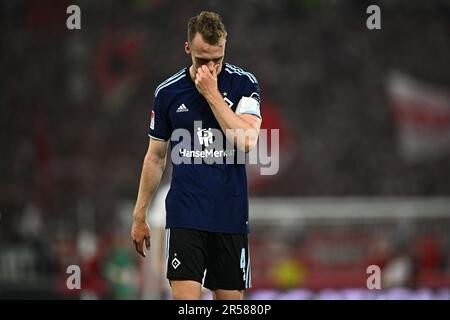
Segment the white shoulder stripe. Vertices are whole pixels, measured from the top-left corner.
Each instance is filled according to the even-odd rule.
[[[234,70],[240,73],[244,74],[252,78],[254,82],[254,83],[258,83],[257,79],[254,76],[254,75],[249,72],[245,71],[242,69],[236,66],[232,65],[228,63],[226,63],[226,67],[231,68],[229,69]]]
[[[167,79],[158,85],[158,86],[155,91],[159,89],[159,88],[167,83],[177,77],[184,72],[184,69],[183,69]]]
[[[160,84],[158,86],[155,91],[159,89],[160,87],[164,85],[170,81],[174,79],[183,73],[184,73],[186,68],[184,68],[178,72],[167,79]]]
[[[158,86],[160,86],[168,82],[178,76],[185,71],[186,68],[184,68],[182,69],[164,81]]]
[[[186,76],[186,74],[182,73],[184,74],[182,74],[170,81],[158,87],[155,92],[155,97],[157,96],[160,91],[161,90],[166,87],[178,81]]]
[[[236,70],[231,69],[229,68],[225,68],[226,71],[230,74],[237,74],[241,76],[247,76],[252,83],[254,83],[253,79],[250,76]]]
[[[245,71],[242,69],[235,66],[230,65],[231,68],[239,71],[248,75],[253,79],[256,84],[257,82],[257,81],[253,74],[249,72]]]
[[[237,74],[243,76],[247,76],[252,83],[256,83],[255,82],[251,77],[250,75],[244,73],[229,69],[230,68],[225,68],[225,71],[229,73],[230,74]]]
[[[252,77],[255,82],[257,82],[255,77],[249,72],[245,71],[241,68],[231,64],[227,63],[226,62],[226,66],[230,68],[232,70],[236,70],[234,71],[240,72],[244,74],[247,74]]]

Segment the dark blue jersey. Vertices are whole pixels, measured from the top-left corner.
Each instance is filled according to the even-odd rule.
[[[248,190],[245,163],[237,163],[237,150],[229,144],[227,149],[226,139],[209,105],[196,88],[189,74],[189,68],[184,68],[158,86],[155,92],[149,135],[153,139],[164,141],[171,140],[170,146],[173,169],[171,185],[166,201],[166,228],[183,227],[214,232],[235,233],[248,233]],[[258,82],[252,74],[230,64],[224,64],[218,76],[218,87],[228,105],[235,112],[240,101],[249,99],[258,107],[243,108],[238,114],[252,114],[261,118],[259,109],[260,95]],[[214,144],[218,141],[224,141],[221,145]],[[233,157],[232,163],[226,160]]]

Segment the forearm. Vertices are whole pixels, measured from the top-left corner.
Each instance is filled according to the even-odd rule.
[[[242,118],[233,112],[232,110],[224,100],[218,90],[217,93],[213,93],[209,95],[205,95],[205,98],[210,106],[211,109],[223,132],[225,133],[228,140],[232,141],[234,145],[246,153],[255,146],[258,138],[258,130],[256,127],[256,122],[250,122]]]
[[[143,165],[140,181],[138,194],[136,204],[133,215],[135,221],[146,221],[146,214],[150,205],[151,200],[161,180],[161,178],[165,168],[165,158],[162,159],[151,155],[146,155],[144,160]]]
[[[238,116],[232,110],[224,100],[218,91],[204,96],[210,106],[213,113],[221,128],[225,133],[227,129],[228,130],[241,130],[245,131],[253,128],[249,123]]]

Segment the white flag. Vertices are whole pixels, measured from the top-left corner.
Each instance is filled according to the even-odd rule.
[[[430,84],[419,81],[407,75],[395,72],[389,76],[388,83],[388,91],[398,132],[398,144],[401,155],[408,161],[417,161],[424,160],[431,157],[437,157],[446,154],[450,152],[450,94]]]

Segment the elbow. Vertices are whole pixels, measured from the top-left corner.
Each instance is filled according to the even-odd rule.
[[[256,147],[258,140],[258,138],[256,137],[247,137],[245,140],[245,142],[239,141],[236,143],[236,147],[241,151],[247,153],[249,152]]]
[[[256,147],[258,140],[257,138],[252,138],[247,141],[246,140],[245,148],[245,152],[247,153],[249,152]]]
[[[146,166],[155,167],[155,166],[164,170],[166,162],[166,158],[164,157],[160,157],[154,154],[147,154],[145,157],[144,161],[144,165]]]
[[[244,131],[245,130],[240,130],[233,132],[233,139],[235,142],[235,146],[241,151],[247,153],[249,152],[257,145],[258,141],[259,131],[255,128],[250,126],[250,128],[249,128]]]

